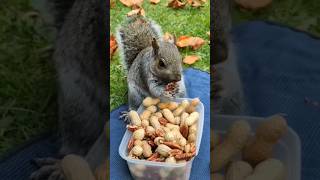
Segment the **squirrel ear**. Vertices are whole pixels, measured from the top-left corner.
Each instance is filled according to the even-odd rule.
[[[152,42],[152,46],[155,54],[156,56],[158,54],[159,46],[158,42],[157,42],[156,38],[153,38]]]

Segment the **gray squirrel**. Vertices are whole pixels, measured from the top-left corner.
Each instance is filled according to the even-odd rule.
[[[127,18],[123,24],[121,24],[117,31],[117,41],[119,45],[120,55],[122,59],[124,66],[127,71],[128,95],[129,110],[136,110],[140,105],[145,97],[149,96],[167,99],[171,99],[185,96],[186,92],[182,70],[182,58],[174,42],[169,42],[163,41],[160,27],[154,22],[140,15],[136,15]],[[169,83],[174,83],[175,88],[169,90],[166,88]]]
[[[58,32],[56,37],[53,58],[57,74],[59,117],[59,132],[61,139],[61,146],[56,158],[48,157],[40,157],[34,161],[40,168],[31,174],[30,179],[39,180],[45,179],[56,180],[65,180],[64,174],[60,164],[61,160],[65,155],[74,154],[81,156],[86,160],[93,171],[104,162],[106,161],[108,153],[106,131],[106,121],[108,105],[107,98],[107,60],[106,35],[108,30],[107,17],[107,1],[103,0],[49,0],[48,4],[54,11],[55,24]]]
[[[211,101],[213,105],[213,113],[226,114],[242,114],[245,107],[243,97],[242,87],[239,74],[238,69],[234,45],[232,41],[232,36],[230,32],[232,25],[231,10],[233,2],[232,0],[215,0],[211,3],[211,7],[213,10],[213,18],[211,18],[212,24],[214,24],[213,29],[214,33],[213,38],[213,59],[214,63],[211,68],[211,72],[212,74],[211,79],[213,86],[211,89]]]

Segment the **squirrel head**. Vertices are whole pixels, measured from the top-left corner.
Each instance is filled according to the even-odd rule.
[[[169,42],[166,42],[158,41],[154,38],[152,42],[153,58],[154,56],[153,61],[151,66],[151,70],[154,75],[158,77],[161,81],[166,82],[164,83],[176,82],[181,80],[182,68],[182,58],[179,52],[177,47],[173,44]]]

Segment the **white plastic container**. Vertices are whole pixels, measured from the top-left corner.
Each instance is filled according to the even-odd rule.
[[[301,180],[301,146],[300,139],[293,129],[289,128],[284,137],[280,140],[278,144],[275,145],[274,152],[274,158],[281,160],[284,164],[286,168],[287,174],[287,180]],[[224,134],[230,125],[237,120],[247,120],[251,126],[251,127],[254,132],[260,122],[266,118],[251,117],[245,116],[239,116],[219,115],[215,115],[212,126],[216,132]]]
[[[150,179],[154,180],[161,179],[171,179],[188,180],[190,176],[191,169],[194,157],[185,163],[181,163],[175,164],[160,162],[153,162],[145,160],[140,160],[132,159],[128,157],[127,145],[132,135],[131,131],[126,130],[119,147],[119,153],[122,158],[127,161],[128,166],[132,176],[135,179],[141,179],[145,180]],[[196,155],[198,154],[202,136],[204,117],[204,107],[201,101],[197,107],[196,111],[200,113],[200,116],[198,122],[198,128],[196,144]],[[193,100],[186,98],[182,98],[180,99],[175,99],[174,101],[179,103],[184,100]],[[144,108],[142,104],[138,110],[139,114],[143,112]]]

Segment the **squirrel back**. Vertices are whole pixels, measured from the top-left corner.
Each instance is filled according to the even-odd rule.
[[[162,35],[160,26],[148,19],[144,17],[139,15],[135,15],[127,18],[125,22],[121,24],[117,31],[116,36],[119,48],[120,55],[126,70],[129,70],[133,62],[139,53],[144,49],[151,46],[154,39],[160,40]]]

